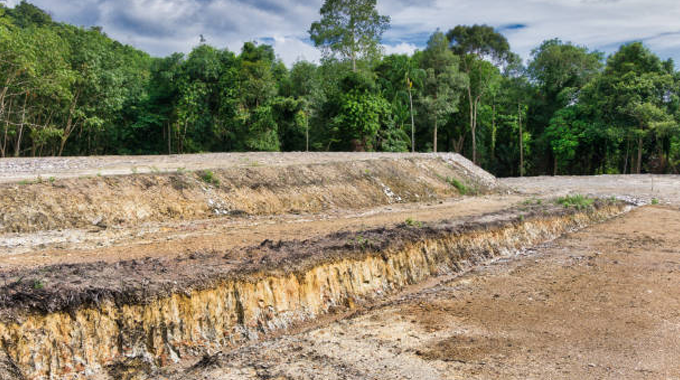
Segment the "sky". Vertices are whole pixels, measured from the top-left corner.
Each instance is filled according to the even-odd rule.
[[[622,44],[633,41],[642,41],[663,59],[671,58],[680,63],[680,1],[675,0],[390,0],[377,0],[380,13],[391,17],[391,27],[382,38],[386,53],[410,53],[424,47],[430,35],[438,29],[445,32],[457,25],[487,24],[496,28],[508,38],[512,49],[526,59],[530,57],[531,50],[547,39],[557,38],[610,54]],[[175,52],[188,52],[199,43],[202,34],[210,45],[238,52],[245,41],[256,41],[273,45],[277,54],[288,65],[300,59],[315,61],[319,59],[320,53],[309,40],[307,31],[313,21],[318,20],[322,0],[28,0],[52,15],[55,20],[86,27],[101,25],[108,36],[143,50],[155,56],[165,56]],[[11,7],[21,0],[4,0]]]

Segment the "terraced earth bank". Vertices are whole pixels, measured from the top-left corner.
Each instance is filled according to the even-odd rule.
[[[149,158],[147,171],[120,175],[121,159],[112,158],[9,162],[0,167],[0,175],[15,176],[0,187],[2,230],[0,234],[0,379],[223,379],[442,378],[496,378],[497,373],[449,363],[467,363],[473,354],[487,347],[467,346],[463,320],[452,318],[468,304],[437,305],[463,295],[449,285],[460,279],[479,278],[482,268],[497,268],[498,274],[510,269],[510,264],[552,256],[534,248],[571,233],[614,220],[652,199],[646,194],[601,192],[592,186],[594,197],[582,203],[558,202],[554,197],[570,190],[562,185],[542,193],[517,181],[511,184],[499,181],[458,155],[316,155],[311,163],[302,154],[189,156],[190,170],[177,170],[181,157]],[[69,161],[85,174],[106,162],[109,168],[92,177],[78,178],[67,173]],[[506,343],[504,331],[494,330],[489,342]],[[483,281],[470,302],[487,299]],[[661,209],[672,211],[673,195],[669,195]],[[539,288],[553,269],[529,286]],[[535,320],[513,325],[528,328],[536,325]],[[559,278],[563,291],[569,294],[570,284]],[[200,163],[198,156],[215,160]],[[471,320],[489,307],[486,303]],[[41,180],[18,179],[33,175]],[[411,326],[401,319],[409,314]],[[138,166],[146,158],[133,158]]]

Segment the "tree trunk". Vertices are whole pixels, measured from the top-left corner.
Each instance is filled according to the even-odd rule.
[[[474,102],[474,116],[472,120],[471,126],[472,140],[472,149],[473,151],[472,156],[473,160],[472,160],[474,164],[477,164],[477,155],[476,136],[477,116],[478,110],[479,98],[477,98]]]
[[[172,144],[171,146],[172,140],[172,123],[170,123],[169,120],[167,125],[168,127],[168,132],[167,130],[168,136],[168,154],[171,155],[172,153]]]
[[[641,174],[642,151],[643,149],[643,138],[641,134],[638,138],[638,146],[637,165],[636,172],[637,174]]]
[[[626,152],[624,164],[623,172],[624,176],[628,170],[629,155],[630,145],[630,137],[629,135],[626,141]]]
[[[22,120],[20,124],[14,156],[19,157],[21,149],[21,141],[23,137],[23,132],[25,123],[26,113],[26,106],[27,102],[28,92],[26,92],[22,113]]]
[[[519,135],[520,157],[520,177],[524,177],[524,162],[523,141],[522,116],[521,113],[521,106],[518,102],[518,115]]]
[[[436,117],[435,116],[434,129],[434,139],[433,152],[436,153],[437,153],[437,143],[438,145],[437,137],[438,125],[438,121]]]
[[[415,126],[414,122],[413,105],[412,92],[410,86],[409,89],[409,96],[410,104],[411,124],[411,132],[412,141],[411,139],[412,147],[412,153],[415,153]]]
[[[305,132],[306,138],[306,152],[309,152],[309,124],[307,115],[305,115],[306,133]]]
[[[496,136],[497,132],[496,129],[495,116],[496,112],[495,97],[492,109],[492,133],[491,152],[491,156],[490,158],[492,163],[495,163],[495,158]]]
[[[469,109],[470,117],[470,128],[471,132],[473,135],[473,151],[474,149],[474,125],[473,127],[474,121],[474,103],[472,98],[471,87],[468,83],[467,91],[468,90]],[[469,70],[467,73],[468,73],[469,76]],[[473,154],[474,156],[474,151]]]

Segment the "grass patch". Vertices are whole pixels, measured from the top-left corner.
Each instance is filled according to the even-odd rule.
[[[592,207],[593,203],[594,203],[594,199],[578,194],[577,195],[573,195],[560,198],[557,199],[557,203],[561,205],[566,208],[574,208],[580,210],[586,209]]]
[[[651,201],[651,204],[654,205],[659,205],[660,203],[660,202],[657,198],[653,198]]]
[[[213,185],[218,186],[220,183],[219,179],[217,179],[212,171],[208,170],[201,172],[200,176],[203,181],[209,184]]]
[[[416,221],[410,217],[405,220],[405,224],[410,227],[414,227],[421,228],[423,225],[423,223],[419,221]]]
[[[450,177],[446,177],[446,182],[456,188],[461,195],[466,195],[471,192],[470,188],[460,181],[455,178]]]
[[[536,205],[540,205],[544,202],[543,201],[542,199],[534,198],[531,198],[527,199],[522,203],[526,206]]]

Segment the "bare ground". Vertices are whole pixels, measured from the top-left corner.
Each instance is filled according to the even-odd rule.
[[[615,220],[559,239],[513,260],[500,261],[456,278],[339,321],[301,333],[254,345],[207,359],[187,371],[181,370],[172,379],[550,379],[676,379],[680,378],[680,274],[680,212],[673,209],[648,206]]]
[[[185,258],[194,253],[251,246],[266,240],[314,239],[335,232],[394,226],[409,219],[427,222],[478,215],[520,205],[523,200],[579,193],[621,198],[647,205],[657,199],[663,206],[641,208],[624,217],[569,235],[510,260],[499,261],[457,278],[444,277],[413,287],[381,304],[352,314],[325,318],[285,336],[215,355],[187,370],[190,363],[166,371],[157,378],[188,379],[596,379],[680,379],[680,252],[680,176],[600,176],[596,177],[552,177],[503,179],[501,183],[519,190],[518,194],[392,205],[360,210],[333,210],[316,213],[259,216],[146,225],[139,228],[60,230],[4,236],[0,244],[0,272],[29,270],[48,265],[105,262],[146,258]],[[372,159],[383,155],[267,154],[73,158],[40,160],[24,159],[0,161],[0,182],[71,177],[201,169],[288,165],[300,163]]]

